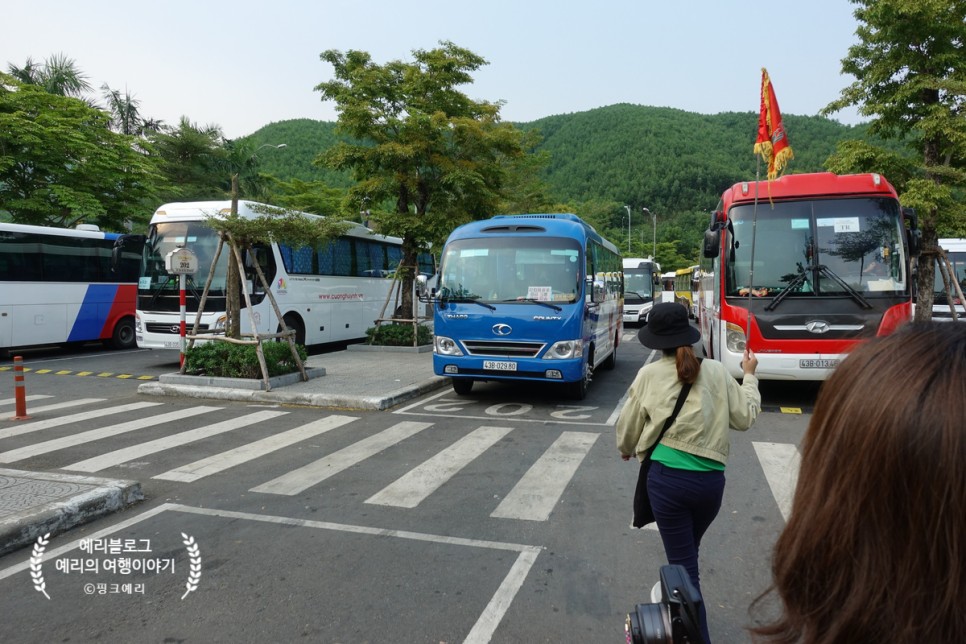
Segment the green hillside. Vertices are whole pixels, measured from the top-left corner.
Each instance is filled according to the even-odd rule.
[[[652,243],[651,221],[643,221],[642,206],[657,214],[658,257],[673,268],[694,263],[708,212],[715,207],[723,190],[736,182],[756,177],[756,158],[752,151],[757,131],[757,112],[704,115],[666,108],[619,104],[583,112],[551,116],[527,123],[514,123],[519,129],[537,130],[543,139],[537,150],[548,153],[549,161],[542,174],[554,200],[578,212],[624,249],[628,240],[624,204],[632,207],[632,254],[650,254]],[[287,147],[260,154],[261,170],[279,178],[323,181],[340,189],[350,185],[350,176],[323,169],[312,163],[319,153],[339,140],[335,123],[301,119],[268,124],[250,136],[257,145],[285,143]],[[840,140],[867,138],[865,125],[849,126],[821,117],[784,115],[783,119],[795,156],[786,171],[795,173],[820,171]]]

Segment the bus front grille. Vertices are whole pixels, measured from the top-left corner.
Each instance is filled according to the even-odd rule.
[[[485,341],[476,340],[462,342],[469,355],[478,356],[531,358],[538,355],[545,345],[544,343],[534,342]]]
[[[163,334],[167,334],[180,335],[180,322],[172,323],[147,323],[145,326],[147,332]],[[192,333],[193,327],[193,322],[188,321],[186,325],[188,334]],[[200,324],[198,328],[202,331],[209,329],[207,324]]]

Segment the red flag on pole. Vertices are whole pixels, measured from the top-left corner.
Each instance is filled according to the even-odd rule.
[[[762,68],[761,97],[760,113],[757,139],[754,148],[754,153],[761,155],[762,160],[768,164],[768,181],[776,179],[779,173],[783,171],[788,161],[794,156],[782,123],[779,107],[771,81],[765,68]]]

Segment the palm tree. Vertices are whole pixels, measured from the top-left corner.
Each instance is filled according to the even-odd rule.
[[[140,116],[139,111],[140,101],[135,99],[126,89],[123,96],[119,90],[112,90],[106,83],[101,86],[104,98],[107,103],[107,110],[111,116],[111,128],[120,133],[128,135],[141,135],[144,131],[145,122]]]
[[[52,55],[41,64],[36,63],[29,56],[23,67],[18,67],[12,64],[8,65],[9,72],[15,78],[23,83],[40,86],[49,93],[77,98],[82,98],[84,94],[92,89],[85,74],[79,70],[74,60],[61,53]]]

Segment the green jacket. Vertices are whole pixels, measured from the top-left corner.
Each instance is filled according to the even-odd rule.
[[[661,440],[662,445],[727,464],[729,452],[728,428],[744,431],[753,426],[761,407],[761,399],[756,375],[746,375],[741,384],[729,374],[721,363],[713,360],[702,360],[699,374],[677,418]],[[636,455],[640,461],[655,441],[667,419],[671,414],[682,386],[677,377],[675,358],[670,355],[662,358],[641,368],[627,393],[623,408],[616,424],[617,447],[622,455]]]

